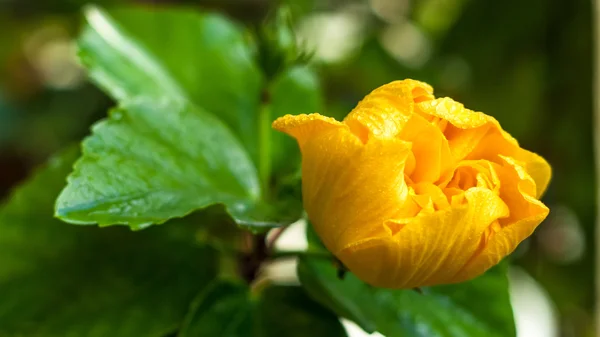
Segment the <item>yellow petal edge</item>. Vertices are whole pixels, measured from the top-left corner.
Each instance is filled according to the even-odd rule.
[[[315,230],[327,248],[362,280],[375,286],[390,288],[410,288],[460,282],[474,278],[498,263],[532,233],[548,214],[549,210],[539,199],[550,181],[551,168],[543,158],[520,147],[517,141],[504,131],[494,118],[483,113],[470,110],[450,98],[435,98],[432,87],[425,83],[409,79],[392,82],[376,89],[364,98],[342,122],[318,114],[282,116],[273,122],[273,128],[296,138],[302,153],[302,185],[304,206]]]

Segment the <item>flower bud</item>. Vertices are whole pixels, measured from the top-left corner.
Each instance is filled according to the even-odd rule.
[[[374,286],[390,288],[409,288],[461,282],[480,275],[513,251],[521,241],[528,237],[550,211],[539,199],[550,180],[551,168],[543,158],[520,147],[516,140],[503,130],[495,119],[480,112],[472,111],[449,98],[435,98],[430,85],[412,80],[392,82],[373,91],[341,122],[316,114],[281,117],[273,123],[273,127],[296,138],[302,153],[302,186],[304,206],[316,232],[328,249],[362,280]]]
[[[267,79],[275,78],[281,71],[297,64],[304,64],[308,63],[312,55],[305,50],[303,46],[298,44],[293,25],[292,14],[289,8],[285,6],[281,6],[275,11],[271,13],[261,27],[257,28],[256,39],[258,50],[257,57],[257,61]]]

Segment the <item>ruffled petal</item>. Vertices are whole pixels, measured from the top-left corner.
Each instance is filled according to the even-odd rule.
[[[496,170],[497,164],[495,164],[486,160],[468,160],[459,162],[451,180],[446,187],[446,189],[457,189],[465,191],[473,187],[479,187],[486,188],[498,194],[501,184],[501,182]]]
[[[427,117],[431,120],[436,119],[446,121],[448,123],[441,123],[437,122],[449,144],[452,153],[455,160],[462,160],[476,147],[493,123],[494,119],[480,112],[473,111],[465,108],[464,105],[449,98],[439,98],[434,100],[426,101],[420,103],[415,106],[416,112]]]
[[[458,161],[465,159],[480,143],[483,137],[487,134],[488,130],[491,126],[488,124],[477,128],[469,129],[462,129],[450,124],[444,129],[444,134],[449,144],[452,155]]]
[[[417,112],[428,115],[448,121],[450,124],[443,128],[444,135],[448,141],[452,154],[456,160],[469,159],[488,159],[497,162],[497,154],[509,156],[525,163],[525,167],[536,183],[536,197],[540,197],[546,189],[551,177],[551,169],[547,162],[541,157],[520,147],[517,141],[500,127],[499,123],[493,118],[482,113],[466,109],[464,105],[449,98],[440,98],[425,101],[414,106]]]
[[[403,128],[397,136],[398,138],[406,141],[412,143],[412,151],[415,161],[414,167],[410,172],[406,172],[410,177],[413,182],[437,182],[441,180],[449,179],[456,163],[451,153],[448,142],[441,131],[422,117],[418,115],[412,115]]]
[[[535,153],[519,148],[513,155],[515,159],[525,164],[525,169],[534,181],[536,186],[536,192],[535,197],[540,198],[545,191],[550,181],[552,173],[551,167],[545,159]]]
[[[410,152],[410,144],[396,139],[382,141],[373,139],[364,145],[353,133],[344,128],[337,128],[319,134],[307,140],[303,147],[303,160],[302,165],[304,206],[315,229],[328,249],[335,254],[348,244],[379,235],[383,232],[382,224],[387,219],[400,216],[414,215],[416,211],[403,206],[409,198],[407,186],[404,179],[404,164]]]
[[[507,157],[511,157],[522,163],[522,165],[534,181],[536,192],[532,195],[539,198],[546,189],[551,177],[551,167],[543,158],[529,151],[520,148],[518,142],[511,136],[497,125],[493,125],[481,139],[477,145],[465,159],[485,159],[497,163],[503,164],[502,156]]]
[[[498,162],[498,155],[510,156],[525,163],[525,167],[536,183],[536,196],[540,197],[546,189],[551,177],[551,169],[547,162],[541,157],[520,147],[518,143],[511,135],[504,131],[495,119],[482,113],[466,109],[464,105],[449,98],[438,98],[438,99],[423,101],[415,106],[415,110],[419,113],[448,121],[450,124],[443,128],[443,133],[449,144],[451,152],[456,160],[471,159],[485,159]]]
[[[435,211],[442,210],[450,207],[448,199],[440,187],[432,183],[425,182],[423,183],[419,183],[409,187],[409,193],[415,202],[417,204],[424,210],[431,213]]]
[[[395,81],[377,88],[363,99],[343,121],[365,142],[369,137],[390,138],[395,137],[403,128],[405,124],[413,113],[415,102],[420,102],[433,99],[433,89],[425,83],[412,80],[405,80],[401,81]]]
[[[480,127],[486,124],[490,121],[490,117],[483,113],[470,110],[464,107],[464,105],[451,99],[451,98],[444,97],[421,102],[416,105],[416,111],[428,115],[434,116],[446,120],[457,128],[464,129],[471,129]]]
[[[412,219],[402,220],[391,220],[386,223],[386,227],[392,225],[401,226],[400,230],[392,235],[368,239],[348,245],[339,255],[340,259],[360,278],[376,286],[391,288],[408,288],[449,283],[457,272],[461,269],[478,249],[479,242],[472,238],[481,236],[488,226],[499,218],[508,216],[508,209],[501,199],[490,191],[482,188],[473,188],[465,192],[466,204],[460,207],[450,208],[432,213],[421,213]]]
[[[524,167],[510,157],[500,156],[503,163],[502,167],[497,169],[502,185],[500,189],[500,196],[510,209],[510,215],[498,221],[496,225],[489,228],[480,239],[480,248],[454,278],[454,282],[460,282],[477,276],[496,264],[507,255],[513,252],[519,243],[531,235],[535,229],[545,218],[549,212],[548,208],[541,202],[534,197],[536,190],[536,184]]]

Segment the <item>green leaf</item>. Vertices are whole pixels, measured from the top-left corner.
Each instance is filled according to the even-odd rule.
[[[359,280],[352,273],[347,273],[343,279],[338,279],[336,266],[330,260],[304,256],[300,258],[298,273],[302,284],[314,298],[340,315],[354,321],[368,332],[377,331],[388,337],[427,337],[432,336],[449,337],[478,336],[501,337],[516,336],[515,327],[508,292],[508,281],[506,275],[506,265],[501,264],[478,278],[462,284],[425,288],[421,294],[413,290],[392,290],[372,287]],[[311,234],[308,239],[315,240],[315,236]],[[312,245],[319,245],[312,240]]]
[[[175,330],[182,320],[190,301],[217,275],[216,253],[211,249],[193,244],[190,239],[184,240],[167,229],[185,225],[181,223],[167,227],[156,227],[140,233],[134,233],[125,228],[100,229],[92,227],[67,226],[52,218],[52,205],[79,151],[70,150],[52,159],[46,167],[40,170],[27,182],[13,193],[9,202],[0,209],[0,316],[0,335],[8,337],[27,336],[61,337],[150,336],[161,337]]]
[[[305,66],[296,66],[280,74],[273,82],[270,89],[271,99],[271,116],[272,120],[287,114],[293,115],[320,112],[322,108],[322,103],[321,88],[316,74],[309,68]],[[292,174],[298,167],[300,163],[300,153],[296,141],[291,137],[285,134],[273,130],[272,141],[272,147],[273,169],[277,174],[284,175]]]
[[[311,299],[305,291],[305,290],[297,286],[271,286],[263,291],[262,297],[259,306],[259,313],[261,325],[262,336],[273,337],[287,336],[290,337],[321,336],[326,337],[345,337],[346,333],[337,316],[329,310]]]
[[[96,125],[91,136],[83,142],[83,158],[79,161],[56,205],[56,215],[64,221],[81,224],[125,224],[136,230],[185,215],[213,204],[223,204],[239,225],[253,231],[260,231],[296,221],[301,216],[301,208],[292,195],[270,197],[269,176],[261,177],[265,188],[261,190],[256,165],[268,176],[271,163],[267,160],[259,161],[258,133],[267,127],[266,135],[271,134],[270,121],[261,120],[259,109],[263,78],[252,62],[251,48],[246,41],[243,30],[222,16],[175,9],[164,10],[132,9],[114,11],[110,15],[94,6],[86,10],[87,25],[79,41],[81,58],[94,81],[120,102],[120,107],[111,113],[109,119]],[[283,82],[273,97],[279,110],[289,90],[300,90],[303,86]]]
[[[83,157],[77,162],[66,187],[57,200],[56,213],[63,220],[76,223],[125,224],[137,229],[153,223],[162,223],[173,217],[182,217],[198,209],[216,203],[224,203],[240,222],[253,222],[243,217],[245,209],[253,211],[253,203],[259,199],[259,189],[254,166],[235,138],[222,123],[211,115],[189,104],[166,100],[158,101],[140,99],[131,101],[112,111],[109,119],[94,125],[93,134],[83,142]]]
[[[301,287],[293,286],[269,286],[256,298],[249,292],[249,288],[245,285],[224,281],[217,281],[195,300],[181,329],[178,337],[208,336],[217,336],[232,337],[237,336],[270,337],[290,336],[341,337],[346,337],[344,329],[338,319],[332,312],[310,299]]]
[[[254,336],[254,314],[255,304],[250,300],[248,286],[242,284],[224,281],[216,281],[202,293],[201,293],[192,305],[177,337],[216,336],[231,337],[238,336]]]
[[[88,7],[85,12],[87,24],[79,40],[80,56],[92,79],[119,102],[142,95],[149,97],[163,97],[188,99],[214,114],[224,121],[237,133],[254,160],[258,159],[256,132],[258,126],[256,116],[260,100],[260,94],[263,81],[259,70],[253,63],[252,47],[249,43],[242,28],[218,14],[199,13],[190,9],[163,8],[159,10],[146,8],[134,8],[115,10],[108,13],[96,7]]]

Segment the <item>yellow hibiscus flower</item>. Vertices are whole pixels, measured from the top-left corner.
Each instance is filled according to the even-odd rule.
[[[315,230],[327,248],[344,263],[348,269],[364,281],[375,286],[391,288],[409,288],[461,282],[480,275],[514,250],[521,241],[528,237],[550,211],[539,199],[550,180],[551,168],[543,158],[519,147],[517,141],[501,128],[495,119],[480,112],[472,111],[449,98],[435,98],[429,85],[412,79],[386,84],[367,95],[342,122],[317,114],[280,117],[273,123],[273,127],[296,138],[302,153],[302,177],[304,206]]]

